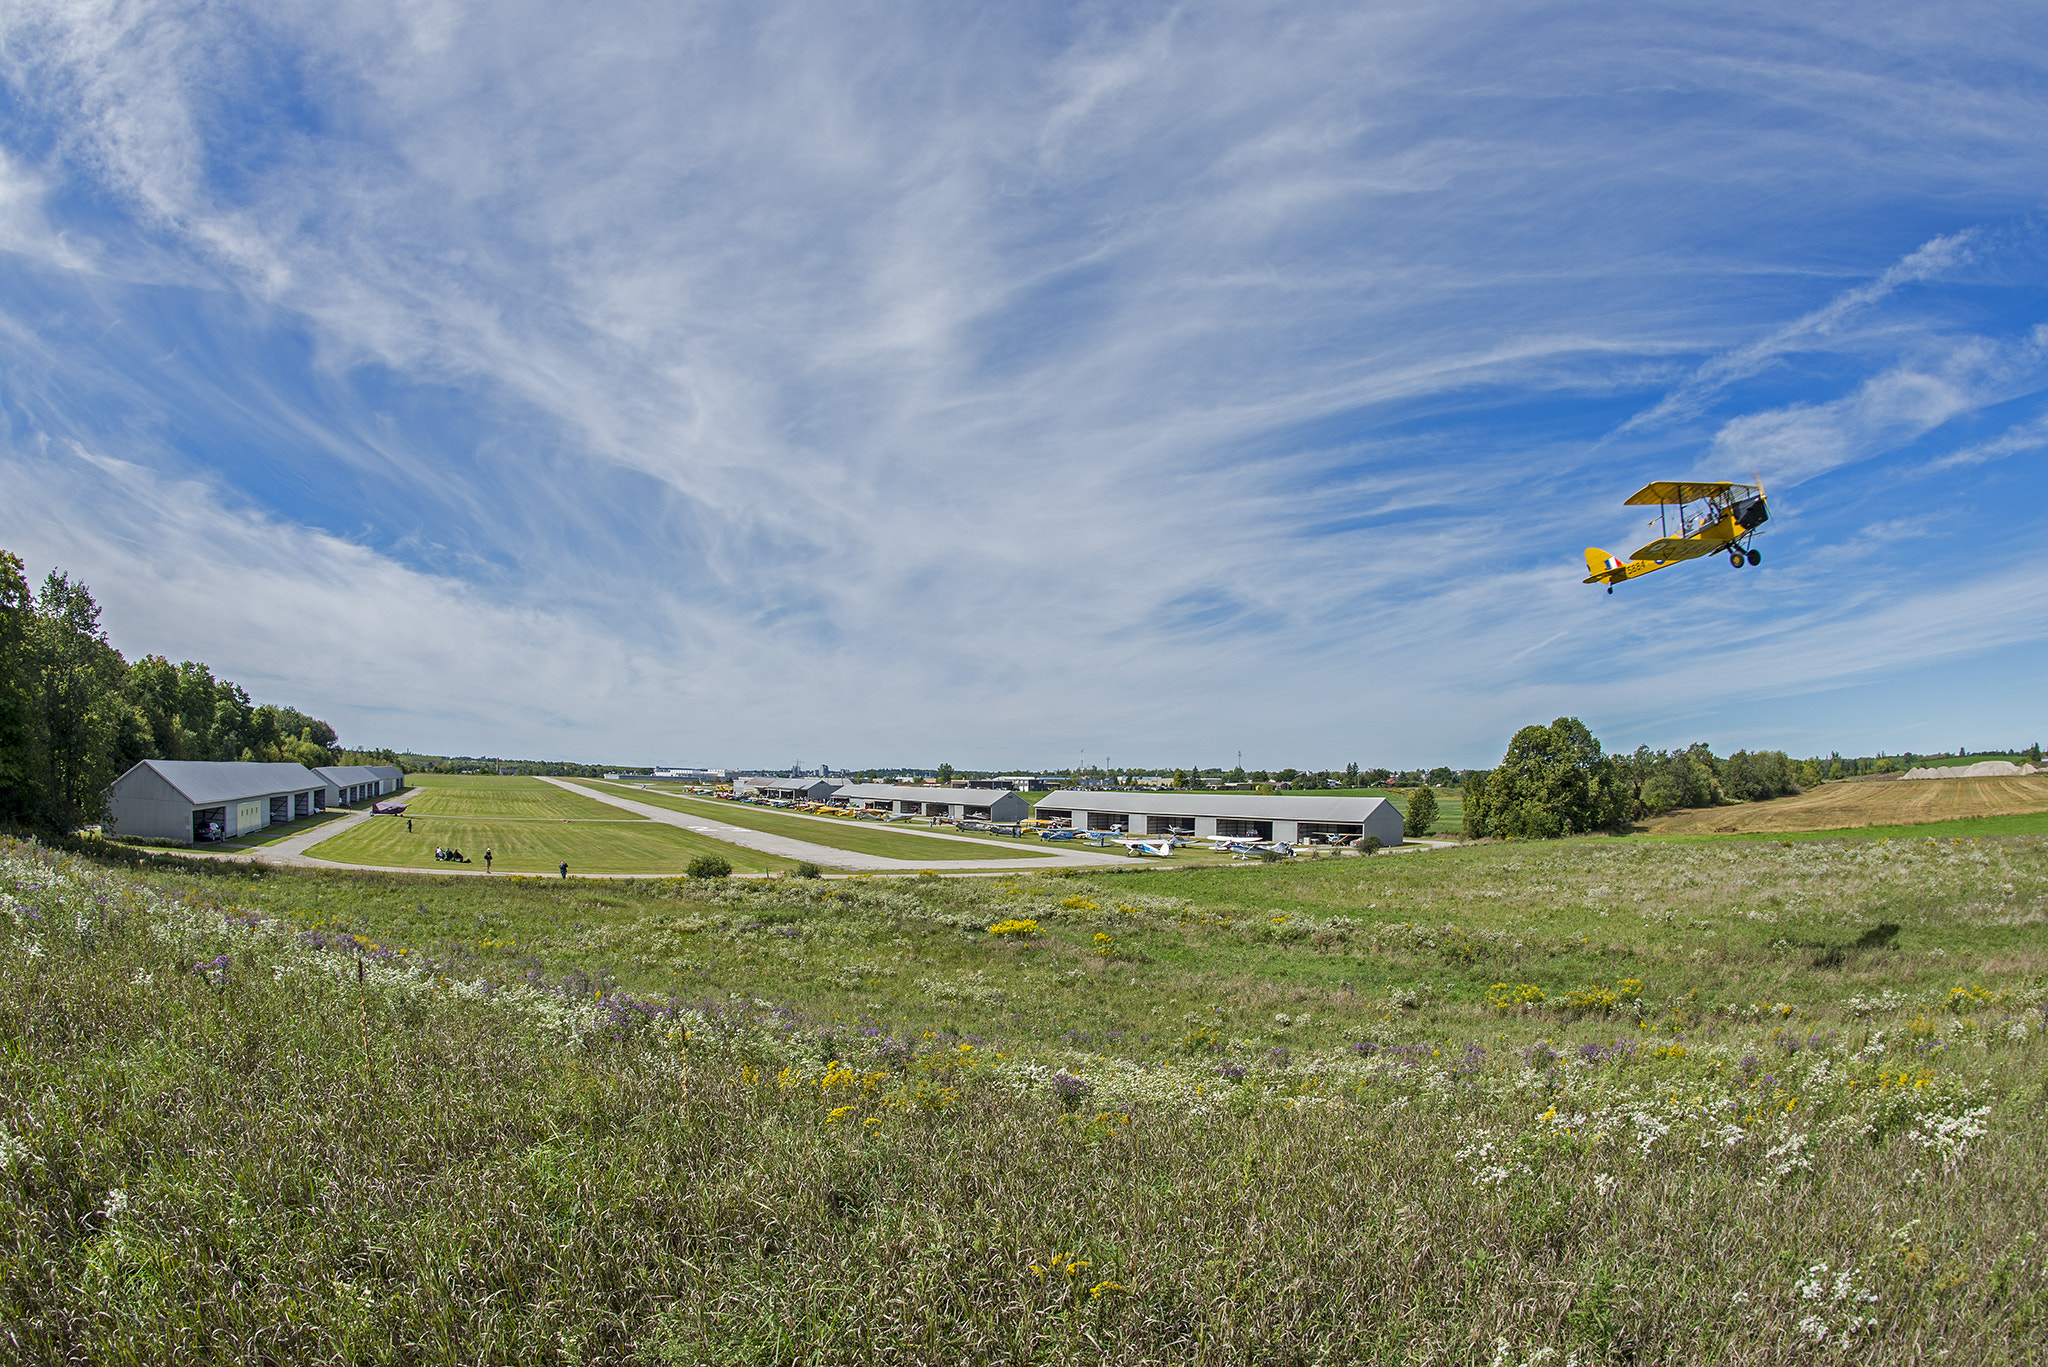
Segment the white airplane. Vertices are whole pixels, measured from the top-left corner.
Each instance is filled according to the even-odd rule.
[[[1175,844],[1174,840],[1168,839],[1151,841],[1132,839],[1124,839],[1117,842],[1134,853],[1163,857],[1171,857]]]

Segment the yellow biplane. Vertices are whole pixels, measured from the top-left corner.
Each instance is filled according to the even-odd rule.
[[[1725,551],[1733,567],[1760,565],[1762,555],[1750,545],[1756,528],[1769,518],[1761,486],[1724,482],[1659,481],[1651,483],[1625,501],[1628,506],[1659,506],[1659,518],[1653,524],[1661,533],[1625,561],[1597,548],[1586,548],[1585,558],[1589,574],[1584,583],[1605,583],[1611,595],[1615,584],[1685,561]]]

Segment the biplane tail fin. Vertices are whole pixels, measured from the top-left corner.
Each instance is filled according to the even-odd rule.
[[[1625,571],[1628,564],[1600,548],[1588,547],[1583,551],[1589,574],[1586,583],[1605,581],[1613,582],[1627,576],[1618,572]]]

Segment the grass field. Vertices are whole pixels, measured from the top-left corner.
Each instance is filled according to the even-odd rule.
[[[780,811],[728,801],[681,796],[595,780],[577,780],[584,785],[669,810],[706,816],[735,826],[801,840],[846,851],[920,862],[970,859],[1039,857],[1048,852],[1036,843],[990,837],[976,845],[933,839],[903,828],[845,820],[816,820]]]
[[[1579,1364],[2037,1362],[2047,1341],[2048,840],[1827,842],[1570,840],[1234,870],[1144,868],[1082,877],[562,884],[200,866],[124,849],[126,872],[20,845],[0,845],[0,1250],[10,1350],[23,1360],[764,1363],[974,1362]]]
[[[507,873],[557,874],[560,862],[567,861],[572,874],[680,874],[691,859],[701,854],[719,854],[741,873],[792,870],[798,862],[726,843],[661,823],[639,819],[592,801],[591,808],[615,812],[620,820],[557,820],[415,816],[410,834],[403,818],[373,818],[306,851],[310,857],[345,863],[436,869],[447,868],[432,857],[437,845],[461,850],[482,870],[484,849],[494,850],[494,870]]]
[[[1829,783],[1797,795],[1760,802],[1678,812],[1646,823],[1653,834],[1821,831],[1873,826],[1905,826],[1923,823],[2048,811],[2048,774],[2010,778],[1973,778]]]
[[[533,777],[409,774],[407,783],[414,789],[403,796],[409,816],[445,816],[469,818],[546,820],[583,819],[640,821],[647,819]]]

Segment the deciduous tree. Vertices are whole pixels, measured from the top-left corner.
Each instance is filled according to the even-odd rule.
[[[1621,828],[1628,818],[1629,785],[1612,759],[1604,755],[1599,742],[1577,718],[1559,718],[1548,727],[1531,725],[1515,734],[1502,761],[1480,785],[1468,784],[1465,796],[1466,829],[1469,834],[1530,838],[1546,838]]]
[[[1430,833],[1438,814],[1438,802],[1432,787],[1425,786],[1416,790],[1409,798],[1403,820],[1404,834],[1410,837],[1424,837]]]

